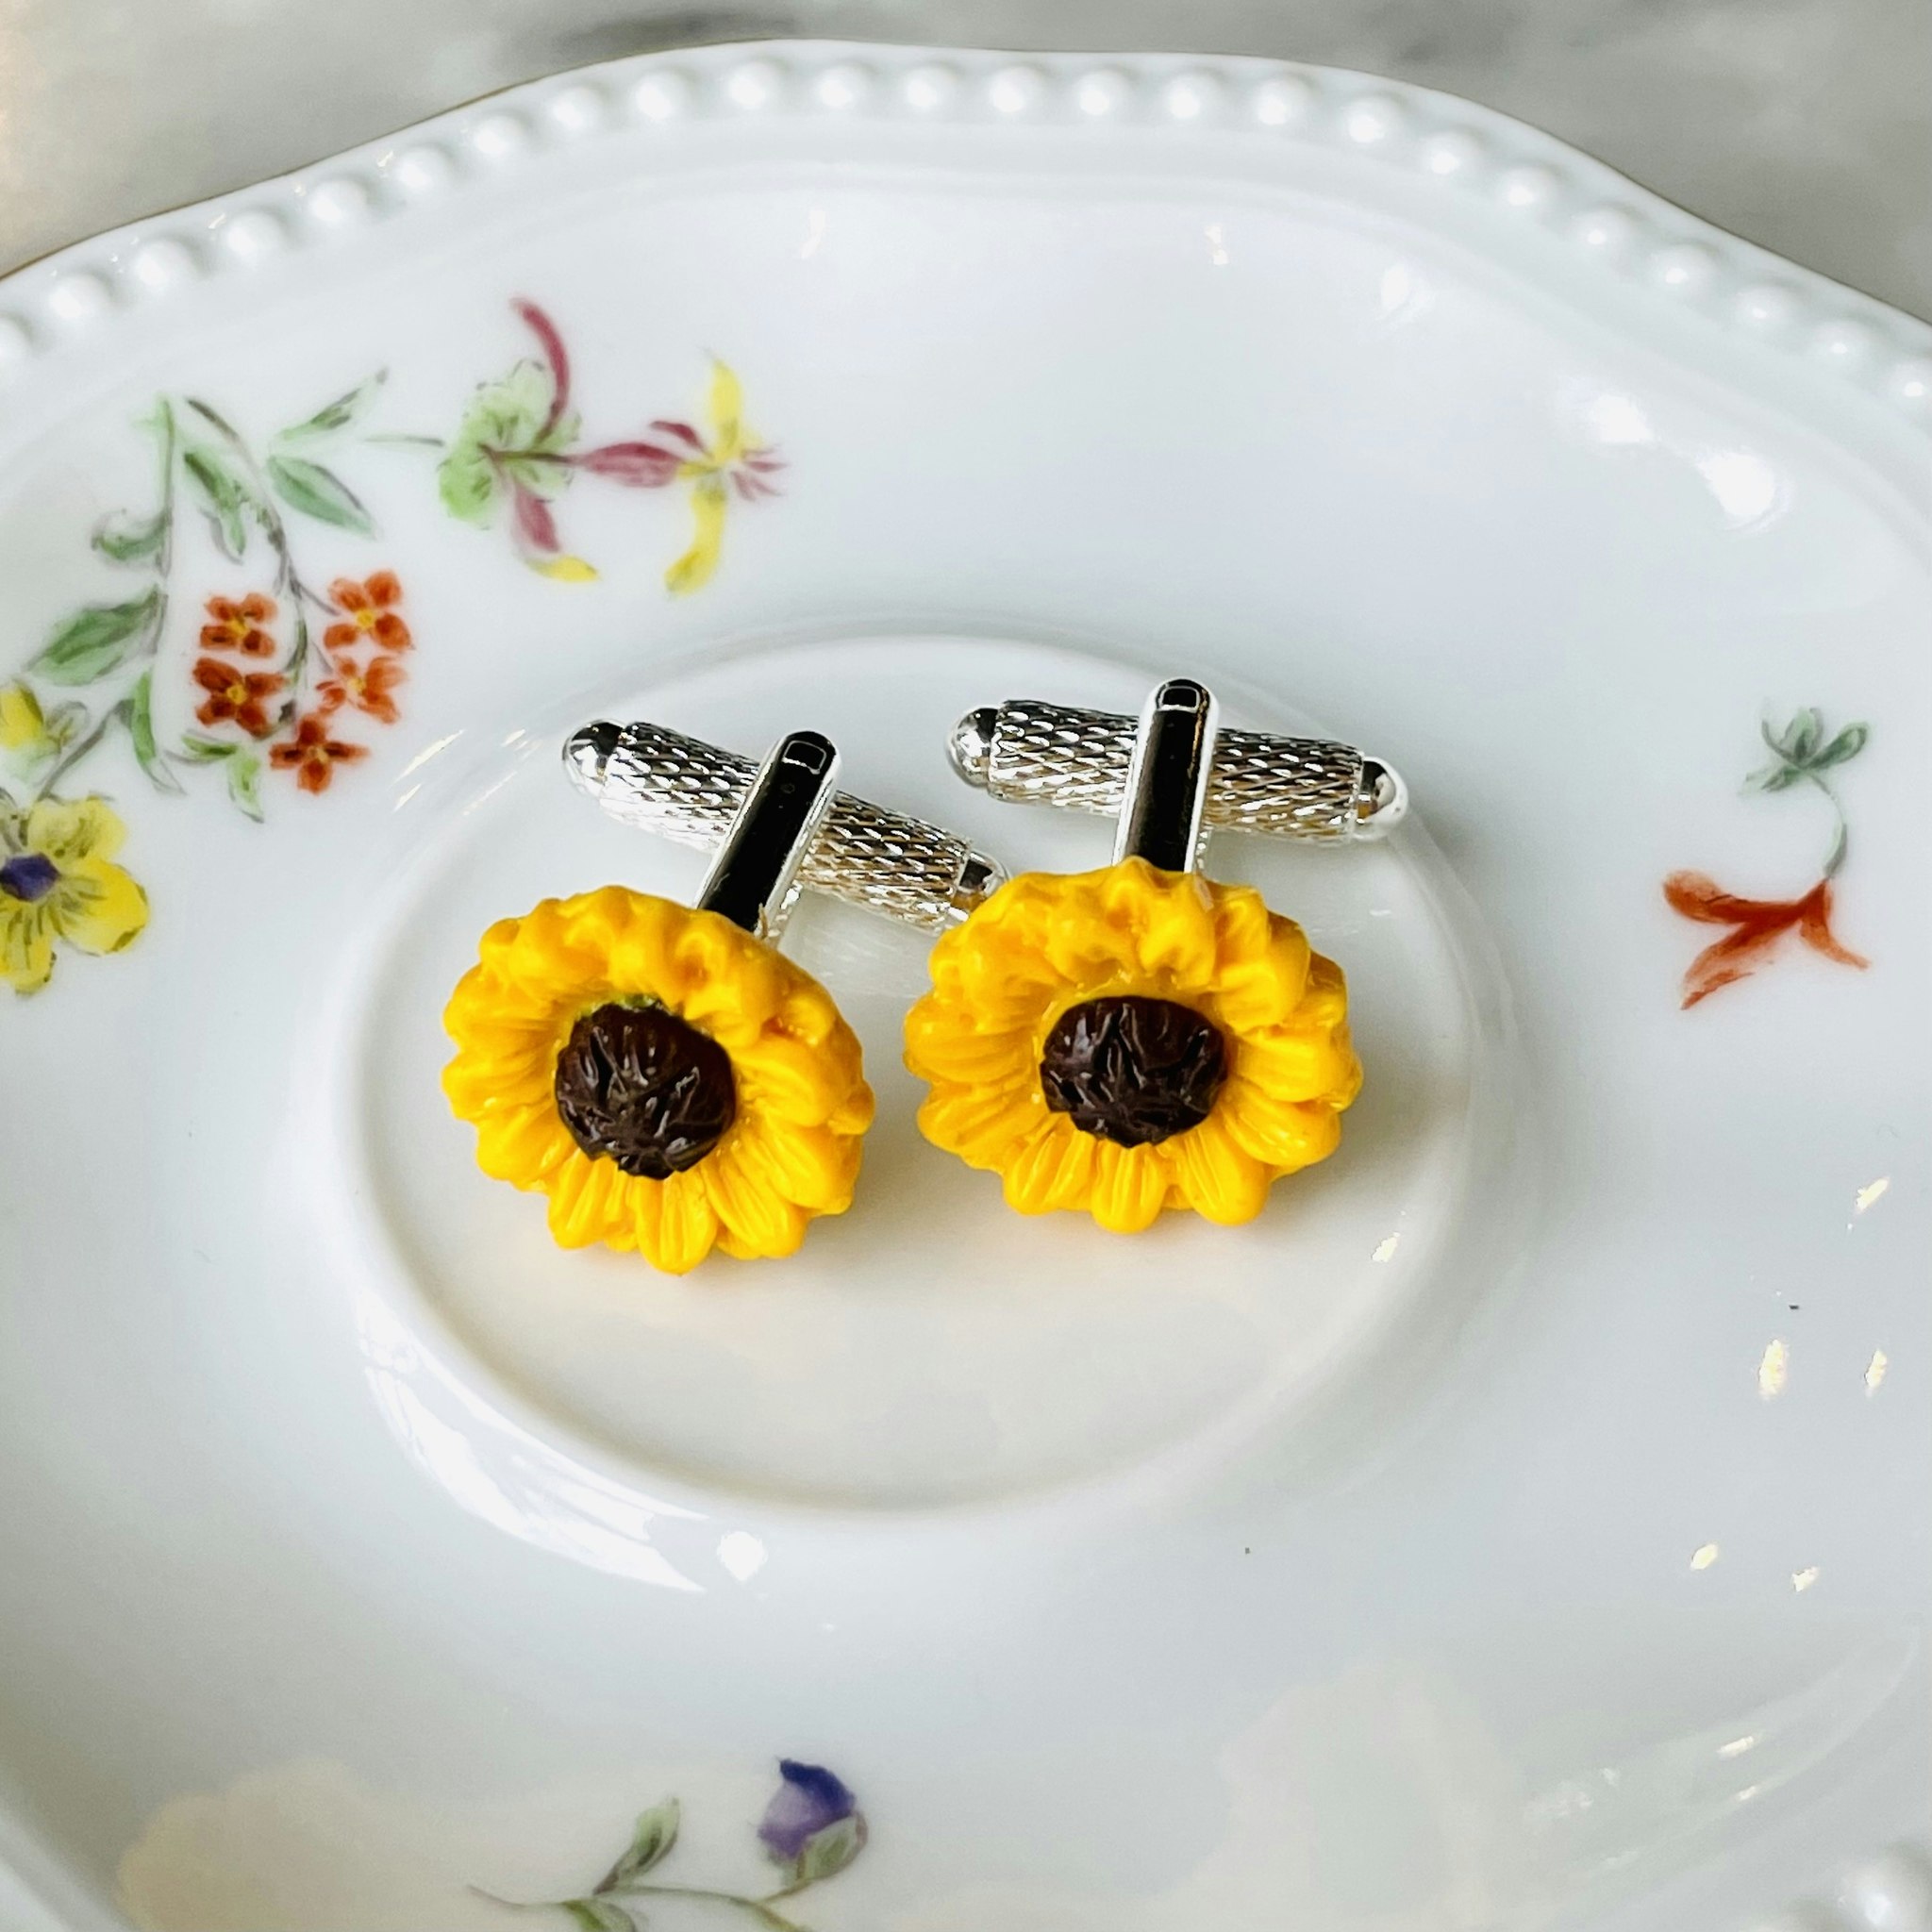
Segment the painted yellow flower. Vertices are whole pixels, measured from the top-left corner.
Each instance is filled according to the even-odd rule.
[[[16,681],[0,688],[0,759],[24,775],[45,766],[68,744],[84,715],[75,704],[57,706],[51,714],[44,713],[37,696],[29,686]]]
[[[0,751],[31,756],[51,743],[42,708],[33,691],[22,683],[11,683],[0,688]]]
[[[1256,891],[1167,872],[1135,858],[1094,873],[1016,877],[933,949],[933,990],[908,1012],[906,1064],[932,1087],[918,1118],[926,1138],[975,1167],[1000,1173],[1008,1204],[1024,1214],[1081,1208],[1114,1232],[1143,1230],[1166,1208],[1191,1208],[1214,1222],[1236,1224],[1257,1215],[1274,1180],[1327,1157],[1340,1141],[1340,1114],[1356,1097],[1362,1074],[1346,1028],[1346,988],[1339,967],[1312,951],[1296,924],[1271,913]]]
[[[720,915],[609,886],[498,922],[482,939],[479,960],[456,987],[443,1020],[458,1049],[442,1080],[455,1114],[477,1126],[477,1161],[487,1174],[547,1195],[550,1231],[560,1245],[637,1250],[660,1270],[682,1274],[717,1247],[740,1258],[791,1255],[812,1218],[849,1208],[874,1101],[862,1074],[860,1045],[823,989],[792,962]]]
[[[777,455],[749,431],[742,419],[742,392],[739,377],[725,363],[714,360],[707,406],[709,437],[700,438],[685,425],[663,425],[690,452],[677,463],[676,478],[690,486],[695,524],[692,544],[666,571],[665,583],[674,595],[690,593],[708,582],[719,563],[728,502],[733,491],[747,502],[778,493],[770,477],[785,466]]]
[[[96,796],[73,802],[43,798],[23,814],[0,814],[0,974],[18,994],[33,993],[48,983],[58,941],[92,954],[115,953],[132,942],[147,923],[149,906],[142,889],[124,869],[110,862],[125,839],[125,826],[104,800]]]

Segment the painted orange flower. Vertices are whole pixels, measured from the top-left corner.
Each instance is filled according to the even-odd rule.
[[[237,601],[218,595],[208,598],[205,608],[210,620],[200,631],[200,644],[204,650],[230,650],[256,657],[273,656],[276,642],[263,627],[276,614],[277,607],[273,599],[252,591]]]
[[[395,657],[377,651],[365,663],[345,653],[335,659],[335,675],[318,684],[318,696],[322,714],[330,715],[347,705],[386,724],[395,724],[400,716],[392,692],[408,676]]]
[[[367,747],[332,738],[321,713],[311,713],[300,719],[293,738],[271,747],[270,761],[277,769],[295,769],[300,789],[318,794],[328,789],[337,764],[358,760],[367,756]]]
[[[329,585],[330,599],[347,620],[330,625],[325,634],[325,646],[332,652],[353,646],[368,637],[384,649],[397,651],[411,648],[411,631],[395,608],[402,597],[402,585],[393,573],[383,569],[362,582],[340,577]]]
[[[1773,794],[1802,786],[1824,798],[1832,810],[1833,835],[1816,884],[1797,899],[1759,901],[1726,892],[1708,874],[1690,870],[1674,872],[1662,882],[1665,901],[1679,915],[1698,923],[1730,926],[1730,932],[1700,952],[1684,974],[1682,1007],[1688,1008],[1750,974],[1774,956],[1785,934],[1795,930],[1803,943],[1833,961],[1863,970],[1870,962],[1842,945],[1830,931],[1833,883],[1848,857],[1848,824],[1830,773],[1859,756],[1870,739],[1869,725],[1856,722],[1830,735],[1817,708],[1804,708],[1779,729],[1766,723],[1759,728],[1773,762],[1749,774],[1746,791]]]
[[[193,667],[194,681],[208,693],[195,714],[204,726],[232,722],[256,738],[267,735],[273,726],[263,702],[283,689],[286,680],[279,673],[249,673],[239,666],[211,658],[201,658]]]
[[[1870,962],[1840,944],[1830,932],[1831,883],[1823,878],[1800,898],[1787,901],[1750,900],[1725,892],[1707,874],[1682,870],[1667,877],[1663,889],[1667,903],[1679,914],[1696,922],[1730,925],[1733,931],[1698,954],[1685,973],[1682,1007],[1687,1008],[1749,974],[1771,958],[1783,936],[1794,928],[1803,942],[1834,961],[1863,970]]]

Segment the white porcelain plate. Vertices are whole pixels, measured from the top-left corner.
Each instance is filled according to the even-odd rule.
[[[9,1924],[193,1932],[1389,1932],[1680,1925],[1932,1924],[1924,1657],[1932,1346],[1927,1293],[1928,330],[1709,230],[1545,139],[1467,105],[1355,76],[1266,65],[788,46],[625,62],[523,90],[265,188],[90,243],[0,282],[0,1914]],[[491,920],[611,880],[688,897],[701,862],[599,816],[562,776],[558,745],[586,718],[646,716],[753,754],[799,724],[833,735],[854,789],[964,831],[1017,870],[1099,864],[1108,828],[969,792],[943,758],[962,709],[1022,695],[1129,710],[1160,674],[1207,677],[1235,724],[1338,733],[1401,767],[1416,811],[1387,844],[1326,851],[1217,838],[1209,871],[1257,885],[1346,968],[1367,1082],[1338,1153],[1238,1230],[1174,1215],[1141,1238],[1008,1213],[995,1185],[920,1140],[899,1025],[926,979],[920,935],[814,901],[786,937],[859,1031],[880,1104],[857,1205],[785,1262],[711,1261],[683,1279],[548,1241],[540,1200],[484,1179],[440,1091],[442,1004]]]

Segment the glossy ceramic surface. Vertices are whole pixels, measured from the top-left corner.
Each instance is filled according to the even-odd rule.
[[[621,64],[525,90],[267,189],[100,241],[0,284],[0,738],[8,841],[0,870],[0,1845],[26,1923],[188,1930],[739,1923],[898,1931],[1750,1925],[1806,1895],[1848,1926],[1924,1924],[1925,1799],[1927,905],[1913,792],[1926,725],[1928,331],[1699,226],[1541,138],[1461,104],[1346,75],[1235,61],[1041,60],[791,46]],[[1234,1231],[1174,1217],[1133,1241],[1002,1209],[995,1186],[919,1141],[897,1029],[925,982],[923,939],[834,904],[808,905],[785,938],[858,1030],[880,1103],[857,1204],[787,1262],[710,1262],[681,1282],[547,1242],[539,1203],[485,1181],[438,1092],[441,1005],[489,920],[610,879],[688,899],[703,863],[599,818],[557,768],[573,725],[632,709],[753,754],[794,725],[833,736],[849,783],[1033,870],[1103,863],[1107,826],[997,804],[950,776],[942,744],[959,710],[1020,694],[1124,709],[1171,671],[1211,681],[1234,724],[1343,734],[1402,768],[1416,808],[1388,845],[1324,852],[1217,837],[1208,870],[1256,884],[1346,969],[1367,1082],[1337,1154]]]

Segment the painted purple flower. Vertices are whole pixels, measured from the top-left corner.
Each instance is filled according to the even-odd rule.
[[[825,1768],[783,1758],[779,1765],[782,1782],[759,1824],[758,1835],[774,1859],[788,1866],[800,1858],[811,1840],[849,1819],[855,1821],[858,1840],[862,1843],[863,1824],[853,1791],[835,1774]]]

